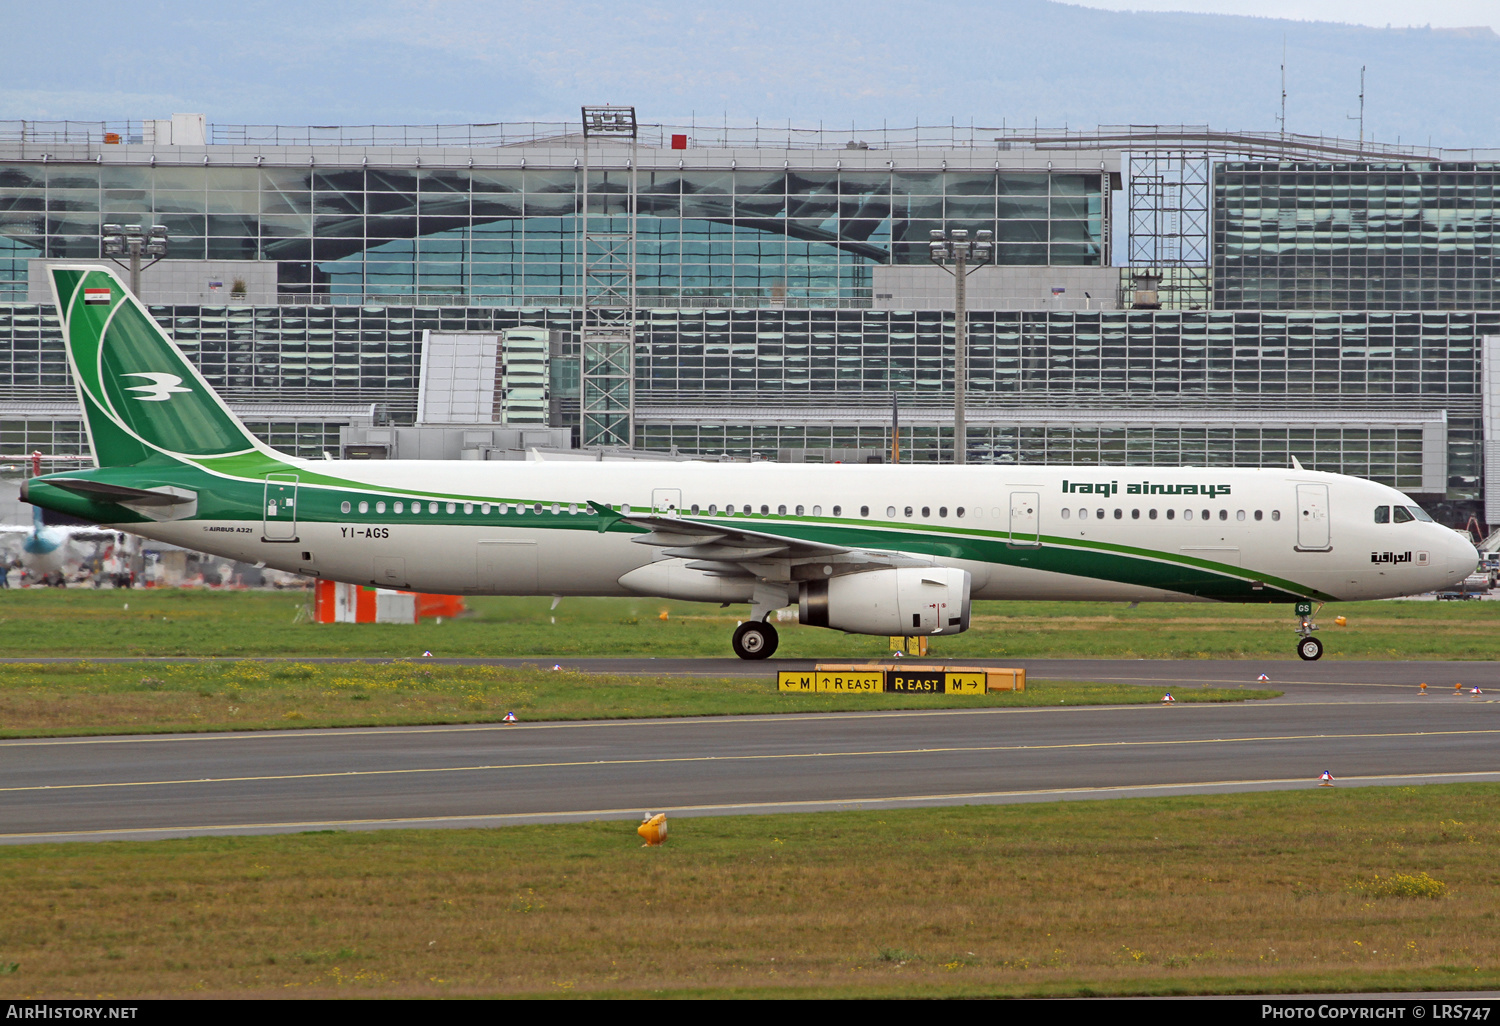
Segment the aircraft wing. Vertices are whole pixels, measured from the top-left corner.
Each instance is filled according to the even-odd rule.
[[[858,549],[829,543],[787,537],[726,522],[709,523],[656,514],[625,514],[614,511],[609,505],[595,502],[591,503],[601,515],[601,533],[621,523],[649,529],[631,541],[658,548],[664,556],[693,560],[687,566],[714,576],[753,577],[790,580],[812,575],[798,572],[798,567],[816,563],[820,571],[816,576],[827,576],[824,566],[833,567],[832,573],[843,574],[896,567],[931,566],[933,560],[897,551]]]

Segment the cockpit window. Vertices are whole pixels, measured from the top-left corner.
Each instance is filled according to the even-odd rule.
[[[1375,507],[1374,515],[1374,522],[1377,524],[1385,524],[1390,523],[1391,513],[1391,507],[1384,505]]]
[[[1394,523],[1404,523],[1411,522],[1416,519],[1406,506],[1394,506]]]
[[[1420,506],[1413,506],[1409,508],[1414,517],[1419,521],[1430,522],[1434,522],[1432,517],[1425,512]]]

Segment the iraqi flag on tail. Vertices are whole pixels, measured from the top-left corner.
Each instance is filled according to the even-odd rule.
[[[86,305],[108,305],[111,301],[111,291],[108,287],[100,288],[94,288],[90,287],[84,289],[84,300]]]

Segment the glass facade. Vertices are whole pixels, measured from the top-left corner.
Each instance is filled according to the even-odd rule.
[[[1223,163],[1214,168],[1213,265],[1214,304],[1218,309],[1465,310],[1500,308],[1500,258],[1497,254],[1500,202],[1500,165],[1472,163],[1336,164],[1309,163]]]
[[[972,410],[1087,409],[1135,409],[1154,420],[1191,419],[1193,411],[1343,410],[1372,429],[1308,427],[1097,429],[971,423],[969,443],[984,459],[1027,462],[1141,462],[1158,464],[1277,465],[1293,453],[1307,465],[1405,483],[1412,472],[1411,437],[1377,426],[1391,409],[1448,411],[1449,499],[1477,498],[1480,468],[1480,336],[1500,334],[1500,312],[1295,312],[1057,311],[1049,312],[973,312],[969,319],[969,399]],[[636,356],[637,445],[693,452],[773,455],[790,447],[888,447],[882,424],[894,390],[908,407],[951,403],[952,313],[763,309],[653,310],[642,313]],[[553,367],[553,397],[576,403],[579,311],[572,308],[424,307],[160,306],[151,310],[230,402],[373,402],[384,418],[409,424],[415,414],[422,330],[496,332],[515,327],[548,328],[561,343]],[[58,325],[51,307],[0,305],[0,400],[72,400]],[[758,414],[742,427],[653,423],[648,410],[691,406]],[[952,448],[938,429],[918,428],[903,447],[915,459],[935,459]],[[869,429],[819,424],[818,406],[875,410]],[[304,443],[297,428],[297,452],[317,456],[336,439],[328,433]],[[267,437],[292,429],[266,425]]]
[[[966,433],[970,460],[1001,464],[1130,466],[1287,467],[1294,455],[1309,469],[1356,475],[1417,493],[1423,489],[1423,442],[1421,429],[1408,427],[1228,426],[1223,427],[967,424]],[[637,426],[637,446],[654,449],[676,448],[679,452],[774,458],[779,448],[864,448],[887,453],[890,447],[889,425],[682,424],[646,421]],[[951,462],[952,428],[907,424],[899,428],[903,460],[920,463]]]
[[[281,294],[368,297],[377,302],[433,300],[508,305],[570,305],[577,302],[580,172],[568,166],[519,170],[223,167],[163,167],[29,163],[0,165],[0,301],[24,302],[27,257],[100,257],[100,224],[164,224],[174,259],[276,261]],[[791,302],[869,305],[871,265],[926,263],[928,231],[945,226],[995,232],[997,263],[1023,265],[1102,265],[1104,261],[1104,174],[946,171],[642,170],[638,173],[637,284],[642,303]],[[596,170],[588,186],[591,206],[596,213],[624,212],[628,173]]]

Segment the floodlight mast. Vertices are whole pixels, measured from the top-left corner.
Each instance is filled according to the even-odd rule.
[[[139,225],[103,224],[101,233],[102,255],[129,272],[131,292],[139,299],[141,295],[141,271],[166,257],[168,250],[168,232],[164,225],[153,225],[148,230]],[[118,260],[118,256],[127,256],[130,261],[128,265]],[[149,264],[142,265],[142,256],[152,258]]]
[[[979,230],[972,241],[966,229],[934,230],[930,231],[929,256],[932,262],[952,275],[955,281],[954,390],[954,465],[966,464],[965,390],[967,370],[966,277],[993,258],[993,233],[989,230]]]
[[[580,219],[581,322],[580,447],[631,447],[634,443],[633,416],[637,178],[637,121],[634,107],[582,106],[583,143]],[[629,142],[628,181],[623,233],[619,228],[617,215],[609,209],[610,193],[601,194],[597,214],[590,193],[590,144],[598,138],[613,138]]]

